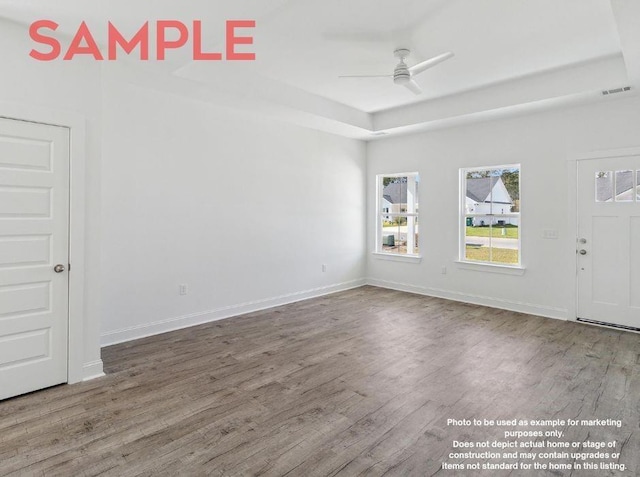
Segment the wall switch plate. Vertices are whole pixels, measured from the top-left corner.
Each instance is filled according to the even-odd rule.
[[[558,230],[548,229],[543,231],[543,238],[546,239],[557,239],[559,238],[559,234]]]
[[[322,272],[326,272],[327,270],[327,266],[326,264],[322,264]]]
[[[187,295],[188,293],[188,288],[187,284],[180,284],[179,287],[179,294],[182,295]]]
[[[444,275],[447,274],[447,267],[445,266],[444,265],[441,269],[441,273]]]

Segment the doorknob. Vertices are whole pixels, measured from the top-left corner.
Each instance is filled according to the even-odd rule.
[[[586,255],[587,253],[588,252],[584,249],[582,249],[578,252],[582,255]]]
[[[57,273],[61,273],[65,271],[65,266],[61,264],[57,264],[54,268],[54,271]]]

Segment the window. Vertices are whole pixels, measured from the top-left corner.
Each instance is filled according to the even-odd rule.
[[[510,266],[519,266],[521,262],[520,257],[520,229],[521,225],[520,212],[520,165],[501,166],[461,169],[461,219],[460,261],[485,263]]]
[[[418,202],[418,191],[419,177],[417,173],[377,175],[378,194],[376,251],[380,253],[413,256],[419,255]]]
[[[616,171],[597,171],[595,177],[595,198],[596,202],[633,202],[635,201],[640,202],[640,171],[628,170],[620,170]]]
[[[596,173],[595,184],[596,191],[595,195],[596,199],[596,202],[613,202],[614,190],[613,175],[611,171],[602,171]]]

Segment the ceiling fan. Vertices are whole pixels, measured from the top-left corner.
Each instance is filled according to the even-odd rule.
[[[410,67],[406,64],[405,60],[410,56],[410,50],[405,48],[399,48],[394,51],[394,56],[401,60],[395,68],[393,75],[353,75],[339,76],[339,78],[371,78],[382,77],[393,78],[394,84],[402,85],[417,95],[422,93],[422,90],[413,78],[417,75],[438,64],[454,56],[453,52],[447,52],[434,57]]]

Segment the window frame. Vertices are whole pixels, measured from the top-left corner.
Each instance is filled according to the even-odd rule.
[[[519,162],[510,164],[459,168],[459,244],[458,263],[466,265],[476,265],[480,267],[492,267],[508,269],[524,269],[522,262],[522,199],[522,166]],[[491,261],[471,260],[466,258],[466,221],[467,217],[509,217],[518,219],[518,263],[504,263]],[[518,169],[519,173],[518,178],[519,198],[520,202],[519,207],[519,212],[499,213],[467,213],[466,206],[467,174],[479,171],[492,171],[501,169]],[[491,254],[492,246],[490,249],[490,258]],[[495,227],[491,224],[491,228]]]
[[[419,196],[420,192],[419,187],[419,172],[415,171],[411,172],[395,173],[376,174],[376,206],[375,215],[376,227],[374,253],[382,258],[402,261],[407,260],[411,261],[420,260],[422,256],[420,252],[416,253],[402,253],[385,251],[382,244],[383,234],[383,218],[396,217],[403,217],[407,218],[407,240],[410,236],[415,238],[415,228],[414,228],[411,234],[409,228],[415,227],[415,220],[412,223],[408,218],[415,218],[419,224],[419,210],[415,211],[417,204],[419,208]],[[410,180],[418,186],[416,196],[412,205],[407,204],[407,209],[413,209],[415,212],[393,212],[389,210],[385,211],[383,206],[384,192],[383,180],[390,177],[407,177],[407,188],[409,188]],[[408,241],[408,247],[410,243],[413,247],[413,241]]]

